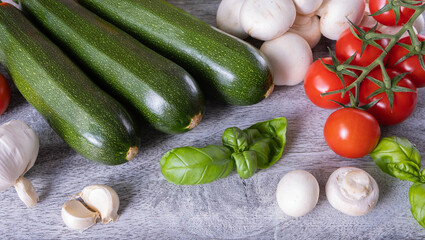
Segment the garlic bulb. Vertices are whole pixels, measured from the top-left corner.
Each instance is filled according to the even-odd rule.
[[[79,195],[87,206],[100,213],[101,218],[103,224],[109,223],[111,221],[115,222],[118,218],[119,198],[117,194],[111,187],[104,185],[91,185],[86,187],[85,187]]]
[[[12,186],[14,186],[21,200],[29,207],[34,206],[38,200],[38,196],[31,182],[22,176],[33,166],[38,154],[39,148],[39,139],[33,130],[23,122],[18,120],[13,120],[0,126],[0,192],[6,190]]]
[[[80,201],[74,199],[66,202],[62,207],[61,215],[64,222],[69,228],[74,229],[83,230],[88,228],[95,224],[99,217],[99,213],[91,211],[84,206]]]

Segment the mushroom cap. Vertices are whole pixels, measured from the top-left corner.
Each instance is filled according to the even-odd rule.
[[[260,49],[260,51],[266,55],[270,63],[274,79],[274,84],[278,86],[283,85],[293,86],[302,82],[306,73],[313,61],[313,56],[312,51],[307,41],[298,34],[292,32],[288,32],[277,38],[263,43]]]
[[[316,179],[313,175],[306,171],[302,170],[295,170],[286,174],[280,181],[277,187],[276,195],[277,201],[279,206],[285,214],[295,217],[299,217],[304,215],[311,211],[316,205],[318,201],[319,195],[319,185]]]
[[[326,185],[326,195],[331,205],[336,209],[348,215],[355,216],[361,216],[366,214],[372,210],[378,201],[379,193],[379,189],[377,184],[373,177],[372,177],[365,171],[361,169],[353,167],[343,167],[334,171],[329,178]]]
[[[305,15],[311,14],[318,10],[321,5],[323,1],[324,0],[293,0],[294,4],[295,4],[297,13]]]
[[[218,8],[216,16],[216,20],[218,28],[232,35],[242,39],[248,37],[248,34],[245,32],[240,23],[240,19],[239,15],[241,7],[245,0],[222,0]]]
[[[324,0],[321,7],[318,11],[318,15],[321,15],[320,22],[320,28],[323,35],[327,38],[333,40],[337,40],[342,32],[348,28],[349,28],[349,23],[347,20],[347,18],[355,24],[359,25],[364,15],[365,5],[365,0]]]
[[[295,20],[296,14],[296,9],[292,0],[273,0],[267,1],[249,0],[245,0],[240,11],[240,22],[245,32],[247,32],[250,36],[259,40],[267,41],[278,37],[285,33],[291,27]]]

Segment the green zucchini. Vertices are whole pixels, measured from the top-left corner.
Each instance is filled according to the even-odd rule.
[[[203,102],[202,94],[197,84],[190,75],[181,67],[145,46],[128,34],[102,19],[73,0],[26,0],[22,2],[23,11],[36,21],[49,35],[56,42],[62,47],[93,76],[104,89],[126,106],[134,110],[156,129],[168,133],[178,133],[185,132],[196,127],[202,118]]]
[[[131,34],[144,44],[168,58],[177,63],[191,73],[200,84],[206,94],[213,93],[229,104],[242,105],[250,105],[258,102],[270,95],[273,89],[273,81],[267,62],[257,49],[247,43],[213,29],[213,27],[163,0],[77,0],[84,6]]]
[[[137,154],[140,142],[138,130],[132,118],[122,105],[99,88],[55,45],[32,25],[30,21],[16,8],[8,4],[0,4],[0,61],[9,73],[18,89],[29,103],[41,114],[60,137],[76,151],[86,158],[105,164],[114,165],[127,162]]]

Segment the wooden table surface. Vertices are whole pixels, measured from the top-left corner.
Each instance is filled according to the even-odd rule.
[[[111,167],[93,163],[80,156],[63,142],[34,109],[26,101],[11,82],[12,94],[11,103],[6,113],[0,116],[0,125],[15,118],[23,120],[35,130],[40,140],[40,151],[35,165],[25,176],[32,181],[40,197],[39,203],[33,208],[29,209],[21,202],[13,188],[0,193],[0,239],[56,239],[60,238],[165,239],[404,239],[425,239],[425,231],[412,217],[408,198],[409,182],[403,182],[382,173],[369,156],[359,159],[345,159],[333,153],[325,143],[322,132],[325,121],[332,111],[319,109],[309,102],[304,92],[302,84],[292,87],[277,87],[271,97],[253,106],[228,106],[215,103],[207,103],[204,119],[197,128],[185,134],[171,136],[148,130],[144,133],[141,151],[137,158],[127,164]],[[282,116],[288,119],[287,143],[282,158],[273,166],[268,169],[258,171],[251,179],[243,180],[234,172],[228,177],[210,184],[194,186],[178,186],[168,183],[161,175],[159,162],[162,155],[170,149],[187,145],[202,147],[211,144],[219,144],[223,129],[233,126],[244,128],[254,123]],[[373,211],[362,217],[347,216],[336,210],[327,201],[324,189],[327,179],[334,170],[343,166],[357,166],[369,172],[377,181],[380,188],[380,198]],[[99,223],[84,232],[70,230],[63,223],[61,217],[61,206],[74,195],[90,184],[106,184],[114,188],[121,198],[118,222],[105,225]],[[298,218],[287,217],[279,208],[275,199],[276,185],[284,174],[294,169],[304,169],[312,173],[318,180],[321,190],[318,205],[308,215]],[[425,90],[420,88],[417,108],[412,116],[402,124],[382,128],[383,136],[395,135],[408,138],[424,155],[425,145]],[[215,14],[220,0],[170,0],[170,2],[215,26]],[[314,50],[314,59],[328,55],[325,47],[334,45],[332,41],[323,39]]]

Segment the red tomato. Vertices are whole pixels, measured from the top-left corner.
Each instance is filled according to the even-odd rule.
[[[425,87],[425,72],[422,68],[419,62],[418,56],[413,56],[396,65],[397,61],[403,57],[408,53],[408,50],[398,45],[394,45],[394,47],[390,50],[389,57],[387,64],[387,66],[396,70],[403,73],[406,72],[411,72],[406,76],[413,81],[417,88]],[[410,37],[406,37],[398,41],[401,43],[412,45]],[[421,35],[417,35],[420,42],[425,41],[425,36]],[[423,56],[424,61],[425,60],[425,56]]]
[[[383,51],[378,48],[374,46],[368,45],[365,49],[362,55],[361,54],[362,41],[352,34],[350,27],[341,34],[335,45],[335,53],[338,59],[343,62],[350,58],[352,55],[356,53],[356,56],[350,64],[365,67],[371,64],[375,59],[379,57]],[[375,42],[385,49],[389,42],[388,39],[380,39]],[[366,27],[361,27],[363,30],[368,31],[371,29]],[[379,30],[375,32],[380,33]],[[356,33],[359,32],[355,29]],[[385,62],[387,58],[385,58],[384,61]]]
[[[347,92],[342,98],[340,94],[335,94],[324,96],[323,97],[319,94],[325,93],[343,88],[341,81],[336,74],[330,71],[322,64],[320,60],[316,60],[309,68],[305,76],[304,81],[304,86],[306,94],[310,101],[319,107],[329,109],[335,109],[341,106],[329,100],[333,100],[339,102],[343,104],[349,104],[349,95]],[[344,75],[345,87],[355,81],[355,78],[350,76]],[[329,58],[322,58],[322,61],[327,64],[332,64],[332,60],[328,57]]]
[[[4,113],[8,106],[10,101],[10,90],[9,85],[6,79],[0,74],[0,115]]]
[[[373,16],[375,20],[384,25],[391,26],[395,26],[396,24],[396,19],[395,14],[393,10],[389,10],[389,11],[383,13],[375,16]],[[408,8],[405,7],[401,7],[400,13],[400,17],[397,23],[397,26],[401,26],[405,24],[410,18],[414,13],[415,10]],[[378,11],[385,6],[388,2],[388,0],[370,0],[369,3],[369,7],[371,14],[372,14]]]
[[[404,77],[399,81],[398,86],[414,90],[414,92],[394,92],[393,108],[391,109],[389,101],[386,93],[381,93],[373,97],[366,99],[371,94],[379,88],[379,86],[367,79],[363,81],[360,87],[360,91],[359,100],[361,104],[365,104],[381,98],[381,100],[371,108],[366,110],[373,115],[380,124],[385,125],[392,125],[400,123],[409,117],[416,108],[417,100],[417,94],[415,85],[408,78]],[[376,69],[367,75],[381,81],[382,81],[382,73],[381,69]],[[400,73],[392,69],[387,69],[388,75],[393,78]]]
[[[351,108],[342,108],[332,113],[327,120],[324,127],[324,137],[329,147],[336,153],[341,156],[348,158],[360,158],[370,153],[376,146],[380,138],[380,128],[378,123],[372,115],[362,110]]]

